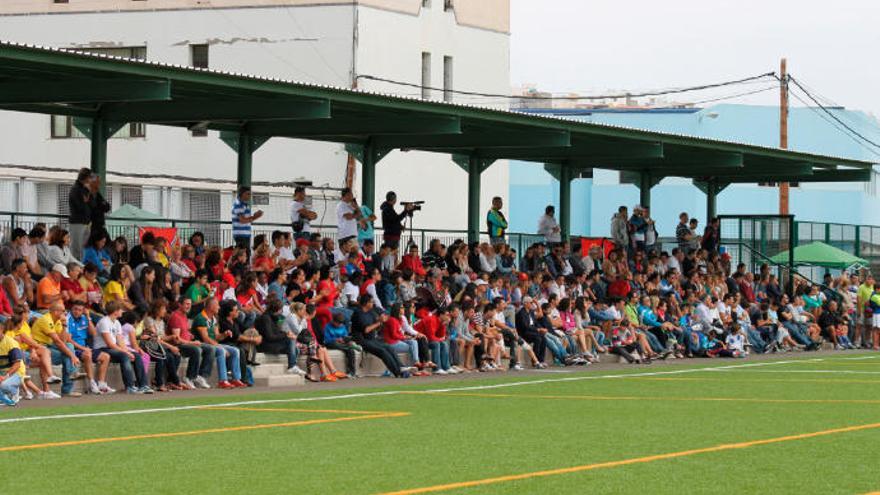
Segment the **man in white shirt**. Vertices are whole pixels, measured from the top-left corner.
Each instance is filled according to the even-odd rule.
[[[537,234],[544,236],[545,241],[549,244],[557,244],[561,242],[561,230],[554,216],[555,212],[554,206],[548,205],[545,209],[545,214],[539,218]]]
[[[96,326],[96,332],[92,340],[93,356],[98,357],[102,352],[110,355],[111,361],[120,365],[124,384],[128,393],[137,394],[146,393],[146,387],[138,387],[133,366],[142,366],[139,356],[119,344],[119,340],[122,335],[122,327],[119,319],[122,315],[123,311],[120,305],[112,300],[105,305],[106,316],[101,319]],[[98,387],[102,393],[107,394],[116,392],[106,384],[106,377],[99,374],[98,379]]]
[[[683,251],[679,248],[674,248],[672,251],[672,255],[668,258],[667,263],[667,271],[674,269],[681,274],[681,262],[684,257]]]
[[[341,200],[337,206],[336,210],[337,220],[337,239],[341,242],[357,237],[358,225],[361,215],[360,209],[350,188],[345,188],[342,192]]]
[[[317,214],[309,208],[309,202],[306,196],[305,188],[301,186],[297,186],[294,191],[294,197],[290,209],[290,218],[294,233],[294,237],[298,239],[302,238],[309,239],[311,231],[310,221],[317,218]]]

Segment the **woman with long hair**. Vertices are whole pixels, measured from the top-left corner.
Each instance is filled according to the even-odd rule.
[[[83,264],[73,256],[70,247],[71,238],[69,232],[64,229],[60,228],[54,230],[50,236],[46,259],[47,265],[43,267],[50,271],[55,264],[62,264],[66,266],[70,263]]]
[[[106,248],[109,236],[104,228],[91,231],[83,253],[83,264],[91,263],[98,267],[100,275],[106,279],[109,275],[109,271],[113,263],[112,257]]]
[[[130,267],[126,264],[116,264],[111,268],[109,281],[104,285],[103,294],[103,302],[105,305],[110,302],[117,302],[124,311],[130,311],[136,307],[129,298],[128,291],[134,280],[134,277]]]

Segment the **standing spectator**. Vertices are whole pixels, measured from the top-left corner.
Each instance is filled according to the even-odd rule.
[[[545,214],[539,217],[537,234],[543,236],[545,240],[548,244],[553,244],[561,242],[561,229],[554,216],[555,212],[554,206],[548,205],[545,209]]]
[[[713,217],[709,222],[705,228],[701,243],[702,248],[711,253],[717,251],[720,243],[720,233],[719,229],[720,225],[720,221],[717,217]]]
[[[91,205],[92,201],[91,184],[95,177],[90,168],[82,168],[79,172],[75,183],[69,193],[68,200],[69,214],[68,219],[71,236],[71,249],[74,257],[78,259],[82,257],[83,248],[89,234],[89,225],[92,219]]]
[[[259,210],[252,213],[250,204],[252,193],[250,186],[242,186],[232,208],[232,224],[233,236],[236,247],[247,250],[249,254],[252,235],[252,224],[257,220],[263,216],[263,211]]]
[[[486,219],[490,242],[493,246],[505,243],[505,234],[508,227],[508,223],[505,216],[501,210],[503,206],[503,202],[501,197],[496,196],[492,200],[492,208],[488,211]]]
[[[363,219],[358,226],[358,245],[363,247],[366,241],[374,242],[375,235],[374,230],[374,223],[377,218],[371,208],[365,205],[360,205],[360,212]]]
[[[394,210],[397,200],[396,192],[390,191],[386,193],[386,200],[380,207],[382,217],[383,235],[383,240],[392,250],[398,248],[403,228],[403,223],[407,216],[412,214],[412,206],[408,205],[399,214]]]
[[[100,191],[101,179],[97,174],[92,174],[92,179],[89,184],[90,196],[89,209],[90,207],[90,230],[92,231],[105,229],[106,222],[105,217],[106,213],[110,212],[111,208],[110,204],[103,196]]]
[[[697,236],[698,220],[695,218],[691,218],[688,223],[689,235],[689,239],[688,246],[690,251],[695,251],[700,249],[700,240],[698,234]]]
[[[658,238],[658,234],[654,220],[650,216],[649,208],[642,206],[642,216],[647,224],[647,228],[645,238],[645,248],[648,253],[655,253],[657,249],[656,246]]]
[[[337,222],[337,239],[341,246],[348,241],[357,237],[358,225],[363,217],[352,192],[350,188],[346,188],[342,190],[341,199],[336,208]],[[343,261],[341,260],[334,260],[337,262]]]
[[[648,225],[642,214],[642,210],[640,206],[634,206],[633,214],[629,221],[629,228],[632,240],[631,245],[636,251],[644,251],[646,248],[646,241]]]
[[[686,253],[690,250],[690,244],[693,238],[693,234],[688,225],[689,215],[683,211],[679,216],[680,221],[676,228],[675,234],[679,249]]]
[[[611,238],[615,245],[619,249],[628,249],[629,245],[628,216],[628,210],[626,206],[620,206],[618,209],[618,213],[613,216],[611,222]]]
[[[311,232],[310,221],[317,219],[317,213],[308,208],[308,202],[304,186],[297,186],[294,191],[294,196],[291,204],[290,217],[295,239],[309,239]]]

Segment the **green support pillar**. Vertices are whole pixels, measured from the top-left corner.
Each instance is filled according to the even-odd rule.
[[[717,214],[717,197],[719,189],[715,182],[709,181],[706,186],[707,204],[707,215],[705,221],[707,225]]]
[[[480,235],[480,213],[481,181],[482,163],[478,156],[474,155],[470,155],[467,168],[468,176],[468,238],[469,242],[478,242]]]
[[[106,167],[107,155],[108,127],[102,118],[96,118],[91,121],[90,143],[91,147],[90,165],[91,171],[100,177],[100,189],[102,194],[106,194]]]
[[[647,208],[650,208],[651,198],[652,178],[650,173],[646,172],[642,172],[640,175],[640,205]]]
[[[376,166],[378,159],[375,145],[370,142],[363,146],[362,171],[361,204],[368,207],[371,211],[375,211],[375,192]]]
[[[559,178],[559,223],[561,234],[562,242],[567,242],[570,240],[571,220],[571,186],[573,178],[572,170],[567,165],[563,165],[560,169]]]
[[[252,136],[246,133],[239,133],[237,151],[238,156],[237,173],[237,184],[239,188],[246,186],[251,186],[252,178],[252,161],[254,149],[254,142]]]

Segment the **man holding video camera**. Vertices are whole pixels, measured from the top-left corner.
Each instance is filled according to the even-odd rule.
[[[403,224],[407,216],[411,216],[420,206],[415,203],[405,203],[403,211],[398,214],[395,210],[395,206],[397,202],[396,192],[390,191],[386,195],[386,201],[380,206],[383,229],[383,240],[390,248],[394,249],[398,247],[404,226]]]

